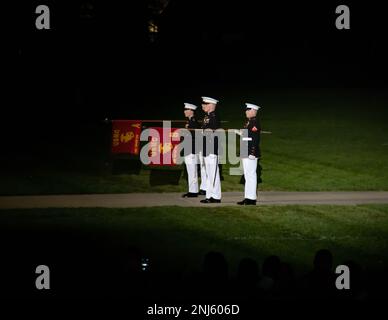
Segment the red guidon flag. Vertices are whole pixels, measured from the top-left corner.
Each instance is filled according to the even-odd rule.
[[[141,121],[135,120],[112,120],[112,146],[111,151],[112,153],[129,154],[138,155],[140,151],[140,137],[142,124]]]
[[[150,158],[150,165],[155,166],[173,166],[177,165],[177,157],[178,157],[176,145],[180,143],[180,128],[172,128],[163,132],[163,127],[152,127],[151,129],[149,140],[149,150],[148,154]]]

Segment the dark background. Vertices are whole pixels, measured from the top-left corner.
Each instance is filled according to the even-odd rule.
[[[381,2],[371,1],[360,3],[337,1],[301,2],[194,0],[171,0],[161,15],[150,5],[152,0],[110,1],[58,1],[33,1],[17,9],[11,35],[12,71],[4,87],[1,130],[2,148],[10,163],[21,156],[23,164],[38,154],[43,158],[54,149],[66,145],[78,145],[79,149],[87,149],[83,137],[99,133],[105,118],[160,118],[172,108],[178,109],[187,100],[198,104],[201,94],[222,98],[222,92],[235,92],[239,97],[241,88],[245,90],[274,92],[285,89],[299,92],[313,88],[333,88],[334,92],[352,88],[387,91],[387,18]],[[51,30],[36,30],[35,25],[35,8],[42,3],[48,5],[51,13]],[[351,30],[336,30],[335,25],[335,7],[343,3],[350,7]],[[147,28],[151,19],[160,27],[157,35],[152,36]],[[71,156],[77,157],[82,152],[73,147]],[[105,141],[102,136],[95,136],[94,144]]]
[[[17,12],[17,28],[12,43],[15,67],[5,89],[10,98],[3,112],[3,123],[2,128],[9,132],[8,125],[15,126],[15,118],[19,126],[38,141],[47,130],[55,128],[58,135],[68,136],[86,123],[98,122],[105,118],[123,118],[152,117],[152,111],[163,115],[163,109],[171,106],[157,104],[161,97],[171,97],[176,101],[190,100],[196,102],[201,95],[222,94],[222,90],[237,90],[242,87],[266,89],[297,88],[387,88],[387,27],[385,14],[381,2],[354,3],[349,1],[292,2],[197,0],[171,0],[162,13],[155,9],[156,0],[108,1],[34,1],[19,8]],[[36,30],[35,25],[35,7],[40,4],[48,4],[51,14],[51,30]],[[336,30],[335,25],[335,7],[343,3],[350,7],[350,30]],[[158,32],[153,39],[147,25],[152,19],[158,26]]]

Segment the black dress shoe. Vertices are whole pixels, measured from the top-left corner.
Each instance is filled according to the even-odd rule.
[[[256,205],[256,200],[246,199],[246,201],[245,205]]]
[[[198,194],[201,195],[206,195],[206,191],[204,190],[200,190]]]
[[[189,192],[182,195],[183,199],[185,197],[191,198],[196,197],[198,197],[198,193],[193,193]]]
[[[248,199],[244,199],[244,200],[236,203],[239,205],[256,205],[256,200]]]
[[[202,203],[221,203],[221,200],[212,198],[206,198],[206,199],[199,201]]]

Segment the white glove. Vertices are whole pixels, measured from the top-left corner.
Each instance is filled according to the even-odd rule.
[[[250,154],[248,158],[251,160],[255,160],[257,158],[255,156],[251,155]]]

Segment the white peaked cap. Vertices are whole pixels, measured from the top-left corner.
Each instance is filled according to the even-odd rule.
[[[251,109],[259,110],[261,107],[254,104],[249,103],[245,103],[246,105],[247,110],[248,108]]]
[[[213,98],[209,97],[201,97],[203,101],[203,102],[217,104],[219,101]]]
[[[187,109],[196,110],[197,108],[197,106],[193,104],[188,103],[184,103],[185,108]]]

